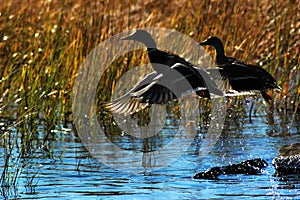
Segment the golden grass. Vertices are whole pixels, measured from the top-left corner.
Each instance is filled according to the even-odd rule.
[[[160,27],[173,29],[188,35],[198,41],[203,40],[212,35],[218,35],[224,41],[227,54],[254,64],[259,63],[277,79],[284,91],[274,94],[277,107],[282,108],[297,108],[299,104],[299,98],[300,86],[299,82],[300,72],[299,62],[300,30],[300,7],[298,1],[273,0],[251,1],[206,1],[194,2],[183,0],[173,2],[144,0],[124,1],[119,0],[113,1],[70,0],[63,1],[53,0],[33,0],[7,0],[0,3],[0,78],[0,114],[7,117],[11,117],[28,122],[42,116],[49,125],[49,130],[56,124],[62,122],[70,111],[72,87],[81,63],[93,48],[109,37],[122,31],[145,27]],[[99,86],[108,88],[102,99],[108,100],[115,81],[127,70],[135,64],[148,63],[147,58],[144,53],[139,52],[130,54],[130,61],[123,58],[115,62],[110,69],[106,71],[107,78],[102,80]],[[118,69],[116,65],[124,65]]]

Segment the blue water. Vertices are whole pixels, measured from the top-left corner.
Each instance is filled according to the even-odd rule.
[[[98,161],[86,149],[81,142],[79,137],[71,130],[57,128],[54,139],[47,142],[46,147],[38,139],[42,133],[37,134],[37,141],[32,141],[33,147],[26,157],[19,157],[19,147],[15,144],[10,150],[7,143],[8,139],[2,138],[0,150],[3,155],[0,159],[1,166],[0,173],[4,173],[5,158],[12,149],[9,170],[13,174],[20,168],[15,186],[1,188],[2,198],[35,199],[156,199],[300,199],[300,177],[296,175],[278,177],[274,175],[275,171],[271,163],[273,158],[278,154],[278,149],[283,145],[289,144],[300,141],[300,128],[299,117],[294,117],[294,123],[291,115],[284,116],[274,113],[274,121],[270,120],[270,115],[261,112],[249,118],[247,115],[227,118],[221,135],[210,153],[205,156],[198,156],[199,146],[203,137],[200,133],[185,153],[176,161],[165,167],[154,171],[149,169],[130,171],[119,171]],[[269,165],[261,175],[221,175],[218,180],[196,180],[192,178],[194,174],[212,167],[226,165],[254,158],[261,158],[267,161]],[[118,140],[119,145],[134,147],[131,140]],[[168,138],[169,129],[165,126],[164,131]],[[14,133],[16,138],[19,133]],[[160,140],[165,136],[161,135]]]

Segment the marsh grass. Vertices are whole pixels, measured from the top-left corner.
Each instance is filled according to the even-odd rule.
[[[275,102],[274,109],[280,113],[288,110],[294,113],[298,112],[299,105],[300,77],[299,57],[300,35],[300,7],[297,1],[274,0],[252,1],[178,1],[174,2],[164,1],[107,1],[73,0],[60,1],[8,0],[0,3],[0,112],[1,118],[9,119],[1,122],[2,145],[7,151],[5,165],[1,180],[3,186],[16,185],[18,175],[23,168],[16,163],[23,163],[22,159],[32,152],[32,141],[38,141],[36,134],[40,134],[39,126],[43,127],[43,139],[40,146],[47,147],[48,141],[55,137],[53,130],[60,125],[66,126],[68,122],[72,121],[71,104],[72,87],[78,71],[81,64],[92,49],[109,37],[122,31],[145,27],[159,27],[172,29],[188,35],[197,41],[201,41],[212,35],[217,35],[224,41],[227,55],[233,56],[251,63],[258,64],[271,73],[283,89],[283,92],[272,92]],[[130,53],[112,63],[105,73],[99,84],[97,104],[110,100],[112,92],[117,81],[125,72],[137,65],[144,64],[150,62],[143,50]],[[228,106],[242,112],[244,104],[238,103],[246,101],[244,97],[233,98]],[[105,114],[104,121],[110,125],[112,118],[99,105],[98,112]],[[19,160],[11,160],[13,154],[12,149],[20,148]],[[261,102],[254,101],[256,111],[265,108]],[[179,109],[175,105],[174,112]],[[208,49],[213,56],[213,51]],[[117,126],[112,129],[117,130]]]

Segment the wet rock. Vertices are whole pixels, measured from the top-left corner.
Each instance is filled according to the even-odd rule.
[[[211,168],[203,172],[198,173],[193,177],[196,179],[218,179],[218,176],[223,174],[224,175],[237,174],[256,175],[261,173],[262,169],[269,165],[267,163],[265,160],[259,158],[259,159],[246,160],[238,164],[234,164],[226,166],[218,167]]]
[[[203,172],[198,173],[192,178],[197,179],[218,179],[218,176],[225,173],[224,172],[221,168],[222,167],[213,167],[215,168],[211,168]]]
[[[297,143],[289,145],[283,146],[282,146],[279,151],[279,156],[273,159],[272,163],[276,170],[276,174],[278,175],[289,174],[300,174],[300,143]]]

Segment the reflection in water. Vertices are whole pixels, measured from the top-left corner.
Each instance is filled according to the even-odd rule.
[[[167,110],[165,123],[161,131],[157,134],[149,133],[152,137],[135,137],[122,131],[117,124],[113,124],[113,118],[103,125],[107,136],[118,147],[127,151],[139,153],[137,159],[141,168],[135,171],[117,170],[104,164],[93,157],[81,143],[76,133],[62,127],[57,127],[53,129],[47,142],[43,140],[45,133],[42,124],[37,132],[31,133],[29,142],[17,128],[9,126],[10,122],[2,118],[0,122],[2,133],[2,137],[0,141],[1,161],[1,195],[6,198],[49,198],[70,198],[83,199],[87,197],[93,198],[118,199],[133,198],[140,199],[157,197],[178,199],[221,198],[239,199],[243,197],[250,198],[298,198],[300,185],[298,176],[274,176],[274,169],[271,164],[272,159],[277,156],[280,146],[287,145],[300,140],[300,132],[299,115],[292,116],[289,112],[266,107],[254,104],[254,106],[246,101],[240,106],[230,105],[226,116],[224,125],[219,138],[210,153],[205,156],[199,156],[199,152],[209,127],[211,110],[205,100],[193,101],[189,100],[190,104],[185,106],[185,115],[181,115],[182,109],[178,107],[178,112],[171,112]],[[221,176],[219,181],[193,180],[192,177],[195,173],[212,167],[225,165],[259,157],[265,159],[269,164],[264,173],[259,176],[231,175],[227,176]],[[167,146],[174,138],[178,139],[176,145],[169,147],[167,154],[159,154],[159,150]],[[185,151],[182,155],[168,165],[162,162],[161,158],[169,159],[178,155],[178,151]],[[164,167],[157,170],[150,169],[158,165],[167,165]],[[195,112],[187,112],[199,105],[203,105]],[[251,119],[249,115],[251,109],[256,109],[257,113],[252,112]],[[189,148],[184,147],[185,142],[190,142]],[[124,157],[123,162],[131,162],[128,158]]]
[[[275,109],[272,105],[269,109],[268,114],[268,123],[269,127],[268,134],[270,136],[279,136],[281,137],[288,136],[291,134],[291,130],[292,128],[296,128],[298,130],[295,132],[300,133],[299,126],[294,127],[293,124],[299,122],[299,114],[297,115],[295,115],[294,111],[286,109],[280,109],[276,111],[275,110]]]

